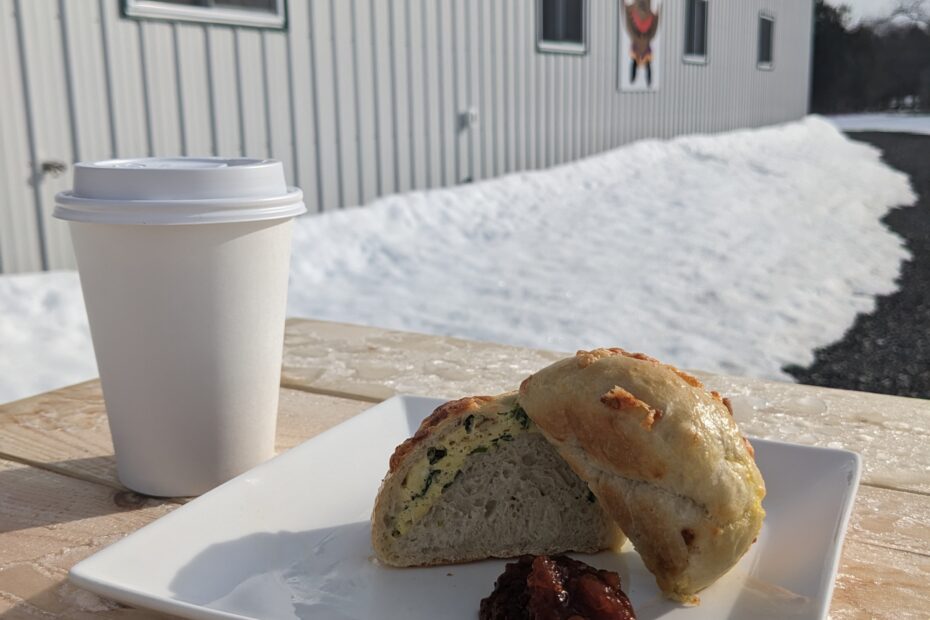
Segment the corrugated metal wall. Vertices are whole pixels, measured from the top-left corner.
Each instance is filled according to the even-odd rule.
[[[707,65],[682,63],[684,0],[663,0],[661,90],[656,93],[622,93],[617,90],[618,54],[626,68],[626,52],[618,50],[619,0],[589,0],[589,53],[583,56],[536,53],[536,0],[290,0],[288,31],[132,20],[121,17],[117,0],[0,0],[0,271],[10,272],[73,267],[66,226],[50,217],[55,193],[71,187],[70,166],[74,161],[139,155],[196,154],[271,156],[284,161],[289,180],[303,188],[311,211],[366,203],[378,195],[481,179],[512,171],[544,167],[598,152],[641,137],[717,131],[799,118],[807,110],[812,0],[710,0]],[[755,68],[759,10],[775,16],[774,71]],[[461,131],[458,114],[470,107],[479,111],[479,126]],[[67,163],[64,175],[43,171],[43,162]]]

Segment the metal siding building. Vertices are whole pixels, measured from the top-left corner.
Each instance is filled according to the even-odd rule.
[[[537,49],[537,0],[289,0],[286,30],[130,19],[121,15],[118,0],[0,0],[0,271],[11,272],[74,267],[65,224],[51,218],[56,193],[71,187],[70,167],[74,161],[151,155],[210,154],[283,159],[289,181],[303,188],[311,212],[367,203],[378,195],[446,185],[565,162],[642,138],[756,126],[799,118],[807,112],[813,0],[709,0],[706,64],[684,62],[685,0],[662,1],[660,86],[656,93],[620,92],[618,74],[630,59],[620,47],[621,0],[587,0],[587,54],[540,53]],[[757,68],[758,22],[762,12],[775,18],[772,70]],[[461,114],[472,108],[479,114],[477,126],[462,127]],[[56,161],[67,165],[63,174],[56,173]]]

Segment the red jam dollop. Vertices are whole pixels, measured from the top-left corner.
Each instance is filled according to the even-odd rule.
[[[621,588],[620,578],[616,573],[597,569],[563,555],[551,556],[522,556],[518,561],[507,564],[504,572],[497,580],[492,594],[481,601],[480,620],[621,620],[636,619],[631,603]]]

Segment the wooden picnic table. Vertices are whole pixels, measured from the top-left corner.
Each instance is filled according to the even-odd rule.
[[[163,614],[126,607],[75,587],[67,581],[67,570],[79,561],[184,504],[184,499],[152,499],[128,491],[118,483],[99,381],[95,380],[0,406],[0,617],[7,619],[66,618],[165,618]],[[930,618],[930,401],[697,373],[711,388],[731,397],[738,422],[746,434],[798,443],[851,449],[863,455],[864,472],[846,542],[831,609],[832,618]],[[561,357],[562,353],[327,322],[293,319],[287,323],[277,441],[282,452],[397,393],[451,397],[511,390],[527,375]]]

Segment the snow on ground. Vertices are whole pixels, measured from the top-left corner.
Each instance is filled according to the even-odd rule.
[[[0,279],[0,404],[9,401],[95,377],[97,373],[90,336],[77,273],[61,271],[46,273],[4,275]]]
[[[571,351],[585,347],[622,345],[689,368],[783,379],[782,365],[811,362],[813,349],[839,339],[858,313],[872,310],[875,296],[893,291],[900,263],[907,255],[900,240],[878,221],[891,206],[911,203],[914,198],[906,177],[881,163],[877,149],[850,141],[821,118],[764,129],[640,142],[547,171],[517,174],[466,186],[386,197],[362,209],[351,209],[298,220],[295,230],[288,314]],[[75,273],[0,277],[0,403],[96,375]]]
[[[930,135],[930,115],[922,115],[899,113],[871,113],[867,114],[855,114],[830,116],[826,118],[840,129],[844,131],[875,131],[926,134]]]

